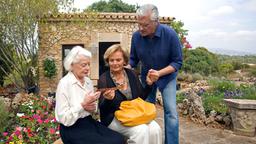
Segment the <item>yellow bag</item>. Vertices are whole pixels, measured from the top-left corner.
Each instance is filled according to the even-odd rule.
[[[154,119],[155,119],[156,115],[156,108],[154,104],[147,102],[146,102],[139,97],[135,99],[130,101],[125,101],[121,102],[120,107],[119,106],[120,110],[115,111],[115,117],[125,126],[134,126],[148,123]]]

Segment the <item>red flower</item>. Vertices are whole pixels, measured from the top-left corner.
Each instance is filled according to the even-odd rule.
[[[42,109],[46,109],[46,106],[44,105],[40,107],[44,108]]]
[[[192,48],[192,47],[188,41],[186,44],[185,42],[185,46],[184,44],[185,48],[190,49],[188,48]]]

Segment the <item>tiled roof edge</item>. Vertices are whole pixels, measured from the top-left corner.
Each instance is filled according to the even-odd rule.
[[[52,14],[44,15],[38,19],[42,20],[40,21],[83,21],[83,19],[88,21],[106,21],[106,22],[110,21],[129,22],[136,22],[136,14],[134,13],[85,13],[71,14],[60,13],[56,14]],[[159,21],[162,23],[168,23],[176,18],[172,17],[159,17]]]

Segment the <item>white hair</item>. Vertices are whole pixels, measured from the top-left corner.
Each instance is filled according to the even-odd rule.
[[[75,46],[75,48],[74,46],[65,58],[64,61],[64,67],[67,71],[71,71],[72,70],[71,67],[72,64],[75,63],[79,62],[81,56],[85,56],[86,57],[91,58],[92,56],[91,52],[80,46]]]
[[[146,4],[144,5],[143,5],[137,9],[136,14],[139,16],[147,16],[150,11],[150,15],[151,13],[150,19],[153,21],[158,21],[159,17],[159,14],[158,9],[155,5],[151,4]]]

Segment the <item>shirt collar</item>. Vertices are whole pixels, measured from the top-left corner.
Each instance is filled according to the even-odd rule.
[[[161,35],[161,27],[159,23],[156,28],[156,30],[154,34],[154,36],[160,37]]]
[[[154,33],[154,37],[161,37],[161,26],[158,22],[158,26],[157,24],[156,29]],[[145,36],[145,38],[149,38],[149,36]]]
[[[72,83],[70,84],[80,84],[80,81],[78,80],[77,79],[73,73],[74,72],[68,72],[68,74],[67,74],[70,82]],[[89,84],[88,79],[90,78],[85,78],[87,77],[84,78],[85,84]]]

